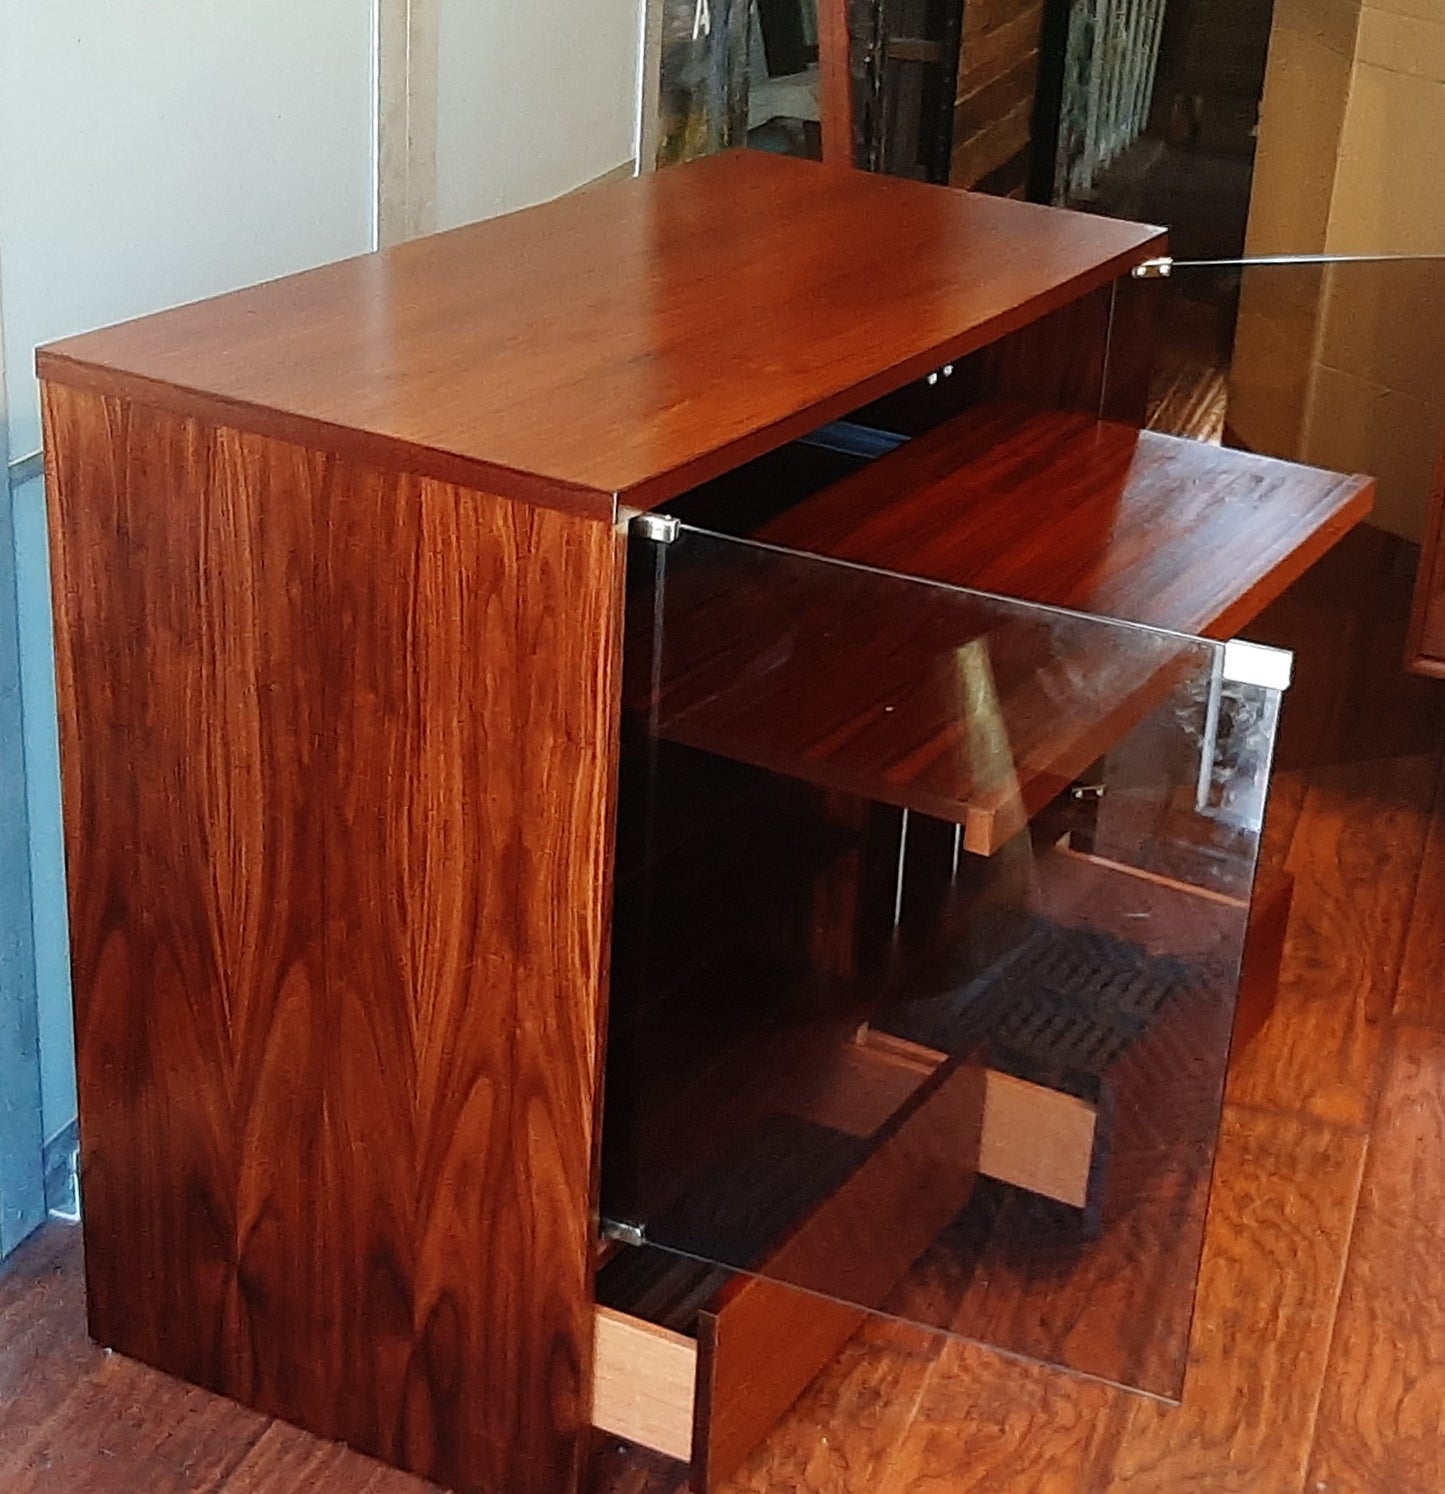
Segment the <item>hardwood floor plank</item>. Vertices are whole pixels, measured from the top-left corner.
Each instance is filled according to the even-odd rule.
[[[1391,1494],[1436,1494],[1445,1486],[1445,1279],[1441,1269],[1440,1228],[1445,1212],[1445,1035],[1424,1028],[1400,1027],[1386,1077],[1378,1117],[1370,1142],[1358,1219],[1347,1269],[1320,1411],[1315,1450],[1307,1487],[1319,1491],[1387,1491]]]
[[[71,1233],[51,1225],[36,1231],[0,1268],[0,1332],[4,1329],[10,1314],[27,1315],[34,1306],[35,1288],[60,1279],[73,1250]]]
[[[1266,816],[1259,849],[1259,863],[1262,868],[1285,866],[1303,810],[1309,787],[1309,775],[1302,771],[1288,769],[1275,772],[1271,782]]]
[[[1413,756],[1385,761],[1358,762],[1320,770],[1312,778],[1287,861],[1298,881],[1276,1010],[1232,1070],[1228,1097],[1235,1102],[1362,1128],[1368,1124],[1378,1084],[1384,1033],[1377,1019],[1390,1011],[1427,827],[1436,769],[1434,756]]]
[[[101,1358],[83,1334],[84,1300],[76,1230],[53,1227],[44,1229],[14,1259],[0,1278],[0,1487],[6,1469],[25,1452],[42,1422]]]
[[[9,1494],[52,1494],[58,1490],[103,1494],[201,1494],[220,1489],[267,1428],[266,1417],[117,1355],[103,1356],[97,1351],[94,1366],[13,1451],[0,1450],[0,1486]]]
[[[866,1323],[726,1487],[725,1494],[774,1494],[783,1489],[807,1490],[809,1494],[871,1494],[897,1486],[890,1469],[946,1342],[939,1334],[880,1319]]]
[[[946,1345],[886,1482],[877,1486],[891,1494],[990,1494],[1002,1488],[1040,1494],[1078,1494],[1098,1488],[1109,1467],[1114,1427],[1129,1392],[1032,1362],[1010,1358],[980,1346],[956,1340]]]
[[[1223,1125],[1183,1403],[1177,1407],[1136,1397],[1130,1400],[1108,1490],[1170,1494],[1297,1490],[1304,1473],[1362,1170],[1364,1139],[1311,1120],[1230,1110]]]
[[[1442,762],[1425,850],[1405,947],[1400,979],[1395,993],[1394,1014],[1401,1021],[1445,1028],[1445,761]]]
[[[304,1490],[311,1494],[333,1491],[340,1494],[434,1494],[439,1487],[379,1463],[340,1444],[327,1443],[284,1423],[272,1422],[222,1486],[223,1494],[277,1494],[281,1491]]]

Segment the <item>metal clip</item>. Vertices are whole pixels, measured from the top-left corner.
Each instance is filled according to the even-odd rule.
[[[1286,650],[1235,639],[1224,644],[1221,677],[1225,683],[1259,687],[1284,692],[1291,686],[1293,654]]]
[[[632,532],[647,540],[669,545],[678,538],[682,522],[675,516],[653,512],[634,512],[626,511],[623,516]]]
[[[646,1243],[645,1226],[636,1222],[605,1219],[601,1223],[602,1234],[607,1238],[630,1246],[639,1247]]]
[[[1172,257],[1165,256],[1144,261],[1132,268],[1131,275],[1133,279],[1148,280],[1170,278],[1175,262]]]

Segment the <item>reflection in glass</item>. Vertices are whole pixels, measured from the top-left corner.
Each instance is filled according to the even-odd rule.
[[[679,1258],[727,1267],[1169,1395],[1180,1387],[1278,694],[1224,680],[1222,648],[1180,636],[1033,607],[681,527],[674,540],[632,540],[603,1190],[603,1215],[662,1251],[663,1276]],[[647,1277],[635,1290],[665,1292],[638,1261],[608,1268]]]
[[[1151,427],[1339,471],[1367,472],[1379,478],[1373,523],[1411,541],[1420,541],[1435,488],[1445,426],[1445,257],[1422,257],[1312,263],[1176,266],[1168,279],[1149,283],[1159,303],[1163,342],[1149,420]]]

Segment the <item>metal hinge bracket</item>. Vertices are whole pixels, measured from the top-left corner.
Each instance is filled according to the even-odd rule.
[[[636,1222],[604,1219],[601,1226],[603,1237],[631,1246],[640,1247],[646,1243],[645,1226]]]
[[[1292,677],[1293,654],[1286,650],[1236,639],[1224,644],[1221,677],[1225,683],[1253,686],[1280,691],[1288,690]]]
[[[623,525],[640,537],[657,543],[670,544],[678,538],[682,522],[674,516],[653,512],[641,512],[624,508],[619,513],[619,518]]]
[[[1172,257],[1165,256],[1146,260],[1133,267],[1131,272],[1132,278],[1145,280],[1169,278],[1172,274],[1175,262]]]

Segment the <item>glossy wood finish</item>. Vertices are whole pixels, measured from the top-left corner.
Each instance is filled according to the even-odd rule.
[[[1321,1384],[1329,1382],[1326,1364],[1343,1260],[1349,1243],[1363,1155],[1363,1141],[1307,1119],[1228,1112],[1222,1128],[1208,1238],[1197,1299],[1189,1375],[1180,1408],[1128,1397],[1120,1405],[1121,1430],[1103,1490],[1212,1494],[1229,1487],[1245,1490],[1300,1489],[1303,1479]]]
[[[1293,909],[1295,880],[1292,874],[1264,864],[1256,874],[1241,968],[1231,1053],[1236,1061],[1270,1017],[1276,1005],[1290,915]]]
[[[1438,1161],[1445,1148],[1445,1033],[1403,1026],[1396,1033],[1394,1051],[1373,1130],[1357,1225],[1331,1354],[1311,1475],[1316,1487],[1427,1490],[1445,1487],[1445,1376],[1438,1348],[1445,1331],[1445,1284],[1440,1267],[1440,1221],[1445,1208],[1445,1180]]]
[[[1154,359],[1157,303],[1141,293],[1142,284],[1126,277],[1073,302],[973,355],[958,371],[972,401],[989,398],[1021,400],[1035,407],[1066,410],[1143,426]]]
[[[1321,1479],[1335,1489],[1431,1492],[1440,1487],[1439,1438],[1432,1434],[1442,1272],[1435,1234],[1445,1155],[1436,1120],[1441,1079],[1437,1037],[1405,1025],[1362,1075],[1364,1125],[1341,1125],[1308,1116],[1316,1075],[1229,1110],[1207,1242],[1197,1355],[1180,1409],[1144,1405],[1128,1393],[968,1344],[950,1344],[882,1322],[859,1334],[727,1486],[727,1494],[973,1494],[1096,1494],[1101,1489],[1314,1494]],[[419,1494],[426,1486],[218,1399],[174,1385],[168,1398],[141,1389],[162,1377],[102,1355],[85,1342],[77,1240],[57,1225],[0,1277],[0,1486],[18,1491],[82,1488],[89,1494],[305,1489],[311,1494]],[[1269,839],[1280,855],[1329,843],[1364,877],[1376,863],[1407,909],[1419,871],[1386,824],[1384,850],[1368,831],[1389,803],[1428,817],[1442,740],[1433,714],[1425,721],[1435,745],[1424,776],[1389,770],[1392,754],[1415,745],[1399,701],[1417,701],[1420,682],[1353,667],[1382,614],[1399,602],[1401,588],[1335,585],[1332,561],[1257,624],[1260,637],[1285,642],[1300,615],[1311,618],[1296,670],[1308,715],[1281,765],[1286,794],[1276,796]],[[1389,965],[1394,925],[1313,917],[1293,924],[1285,959],[1330,1007],[1315,1030],[1352,1025],[1362,997],[1355,970]],[[603,1444],[588,1494],[680,1494],[686,1479],[679,1465]],[[1295,1052],[1290,1015],[1272,1015],[1255,1042]],[[1352,1181],[1369,1146],[1367,1201],[1357,1212]],[[1345,542],[1350,574],[1369,577],[1358,535]],[[1398,664],[1405,634],[1401,616],[1384,649]],[[1372,732],[1356,734],[1354,702],[1370,704]],[[1320,677],[1342,692],[1342,702],[1317,698]],[[1330,795],[1308,792],[1320,772],[1337,786]],[[1348,1279],[1338,1333],[1334,1328],[1342,1277]],[[45,1472],[64,1457],[69,1484]],[[1353,825],[1347,844],[1332,820]],[[1396,1396],[1407,1375],[1417,1389]]]
[[[707,1412],[700,1420],[690,1485],[694,1494],[716,1494],[822,1371],[826,1368],[866,1322],[867,1314],[851,1304],[800,1292],[767,1277],[738,1277],[723,1293],[720,1300],[701,1316],[703,1374],[699,1386],[706,1399]]]
[[[614,747],[621,556],[612,527],[51,384],[45,388],[92,1333],[99,1342],[467,1491],[555,1494],[574,1479],[590,1410],[592,1212]]]
[[[1400,1020],[1445,1028],[1445,982],[1440,974],[1445,968],[1445,768],[1443,768],[1436,789],[1420,878],[1417,886],[1398,983],[1394,994],[1393,1013]]]
[[[967,412],[805,501],[759,530],[758,538],[774,544],[1032,601],[1214,638],[1227,638],[1244,626],[1370,510],[1373,480],[1329,473],[1074,414],[994,401]]]
[[[1445,448],[1442,449],[1434,490],[1430,500],[1425,540],[1413,598],[1410,632],[1406,643],[1406,660],[1417,673],[1437,678],[1445,678]]]
[[[903,577],[707,537],[685,536],[668,551],[662,650],[655,675],[651,666],[651,597],[640,598],[628,621],[629,703],[663,738],[836,791],[922,812],[963,826],[966,850],[990,856],[1145,716],[1181,680],[1210,668],[1205,648],[1194,641],[1111,626],[1091,619],[1051,619]]]
[[[54,346],[38,355],[44,377],[129,393],[169,409],[498,493],[602,514],[615,499],[644,508],[969,353],[1113,279],[1161,247],[1157,230],[754,152],[735,152],[626,182]]]

